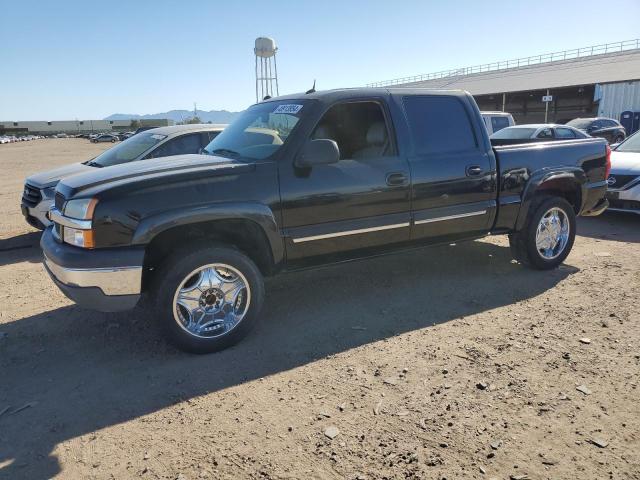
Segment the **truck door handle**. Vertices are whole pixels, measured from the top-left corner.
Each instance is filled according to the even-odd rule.
[[[482,169],[480,166],[476,165],[470,165],[472,166],[467,166],[466,171],[466,175],[469,176],[477,176],[481,174],[482,173]]]
[[[394,172],[386,174],[386,184],[389,186],[399,186],[408,184],[408,179],[407,175],[401,172]]]

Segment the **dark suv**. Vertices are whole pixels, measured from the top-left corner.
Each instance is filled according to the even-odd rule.
[[[599,117],[595,118],[578,118],[570,121],[565,124],[583,131],[593,137],[599,137],[604,138],[610,143],[621,143],[626,137],[626,130],[618,121],[608,118]]]

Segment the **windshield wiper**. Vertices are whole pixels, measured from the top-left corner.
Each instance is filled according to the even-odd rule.
[[[224,148],[220,148],[212,151],[211,154],[217,154],[223,156],[228,156],[232,158],[236,158],[240,157],[240,153],[233,150]]]
[[[89,162],[87,162],[86,165],[94,167],[101,168],[104,166],[96,162],[92,161]]]

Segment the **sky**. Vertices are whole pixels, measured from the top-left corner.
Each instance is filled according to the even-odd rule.
[[[276,39],[280,94],[305,91],[317,80],[317,90],[364,85],[381,80],[611,42],[640,38],[640,0],[616,0],[614,9],[603,1],[573,0],[554,1],[450,0],[445,1],[411,0],[222,1],[206,0],[141,0],[115,3],[91,1],[45,1],[23,2],[0,0],[0,120],[58,120],[103,118],[114,113],[150,114],[175,109],[192,109],[195,101],[199,109],[240,111],[255,102],[254,39],[262,35]]]

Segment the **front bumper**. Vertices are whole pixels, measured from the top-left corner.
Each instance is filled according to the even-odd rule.
[[[608,210],[626,212],[640,214],[640,182],[635,184],[630,188],[615,190],[617,189],[609,189],[606,194],[606,197],[609,201],[610,206],[609,206]]]
[[[48,217],[48,212],[53,205],[53,199],[43,198],[38,204],[33,207],[27,205],[23,202],[21,205],[21,209],[24,217],[29,224],[34,227],[42,230],[52,223]]]
[[[51,228],[47,228],[41,239],[45,268],[51,277],[64,294],[79,305],[90,309],[108,312],[132,309],[140,299],[141,291],[144,249],[139,247],[87,250],[58,242],[53,236]]]

